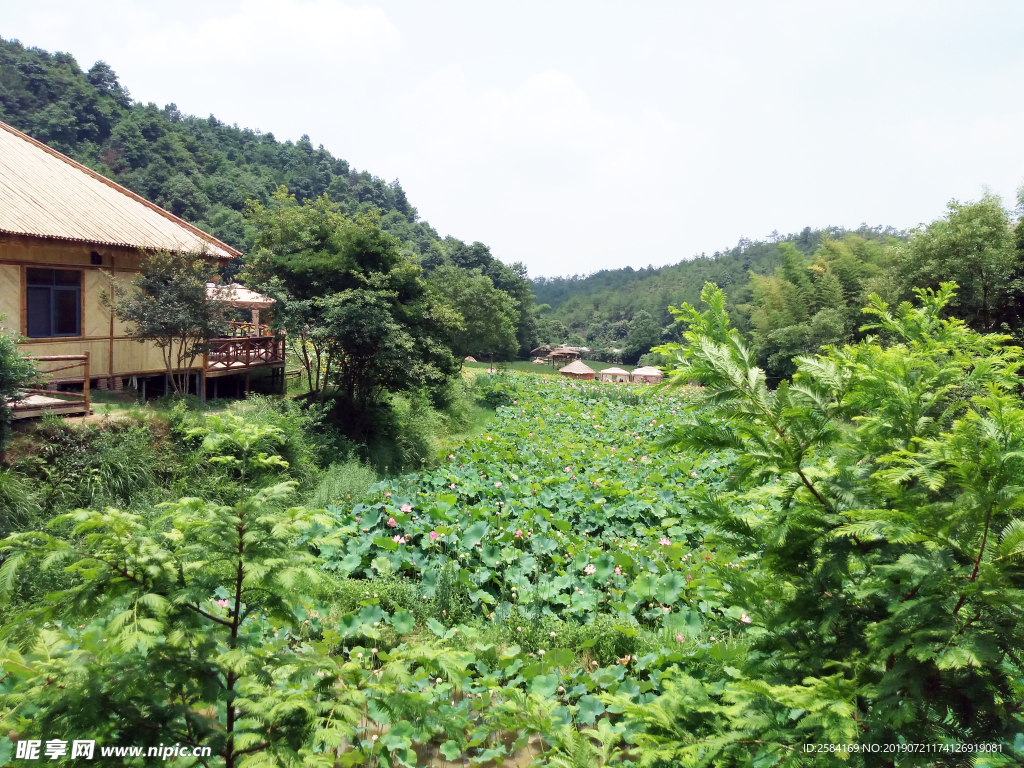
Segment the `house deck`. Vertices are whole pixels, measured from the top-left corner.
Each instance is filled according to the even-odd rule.
[[[30,418],[37,418],[45,414],[51,414],[84,416],[92,412],[88,403],[78,399],[63,399],[47,395],[32,394],[24,398],[16,401],[7,401],[11,409],[11,418],[15,420]]]

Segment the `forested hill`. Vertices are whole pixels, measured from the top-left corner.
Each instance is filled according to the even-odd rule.
[[[53,53],[0,38],[0,119],[59,150],[247,253],[252,247],[256,229],[242,216],[248,199],[273,206],[273,193],[283,184],[300,202],[326,194],[347,214],[379,209],[382,228],[401,240],[406,250],[429,271],[445,263],[463,269],[478,269],[515,300],[519,311],[516,333],[520,348],[528,350],[533,342],[533,301],[523,265],[505,265],[482,243],[467,244],[451,236],[443,238],[426,221],[421,221],[397,179],[389,182],[352,166],[304,136],[297,142],[277,140],[272,134],[225,124],[212,115],[204,119],[184,114],[173,103],[163,107],[134,101],[110,67],[101,60],[84,72],[70,53]]]
[[[620,337],[624,339],[629,321],[642,310],[653,314],[659,326],[672,322],[667,307],[685,302],[697,305],[703,284],[712,282],[724,289],[733,304],[748,301],[750,273],[771,275],[781,263],[780,244],[790,242],[809,258],[826,238],[839,238],[850,232],[866,240],[884,240],[891,237],[902,238],[906,234],[888,227],[870,227],[863,225],[856,230],[849,231],[839,228],[813,230],[808,227],[799,233],[774,237],[767,241],[741,240],[735,247],[707,256],[703,255],[669,266],[657,268],[602,270],[591,275],[553,278],[536,278],[531,281],[538,304],[548,304],[552,309],[546,316],[547,323],[561,323],[568,331],[589,339],[606,335],[609,326],[622,325]]]
[[[446,259],[488,270],[494,259],[483,244],[467,245],[452,237],[442,238],[426,221],[421,221],[397,179],[390,183],[337,157],[305,136],[296,142],[279,140],[272,134],[225,124],[213,116],[199,118],[183,114],[173,103],[163,107],[134,101],[108,65],[100,61],[84,72],[71,54],[49,52],[0,38],[0,119],[100,172],[245,252],[254,235],[242,216],[248,198],[268,204],[275,189],[284,184],[300,201],[326,194],[348,214],[378,207],[384,228],[401,239],[408,249],[434,263]]]

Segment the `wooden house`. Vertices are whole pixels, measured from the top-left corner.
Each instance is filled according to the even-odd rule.
[[[41,370],[54,370],[51,384],[84,384],[89,381],[118,388],[126,377],[134,377],[143,388],[149,377],[158,394],[166,368],[159,349],[153,344],[134,341],[109,307],[117,285],[127,286],[138,273],[145,251],[161,251],[215,259],[223,263],[242,255],[237,250],[90,169],[0,121],[0,316],[0,326],[20,336],[23,351],[35,358],[87,358],[88,368],[40,363]],[[258,368],[269,369],[284,382],[284,344],[263,327],[240,323],[224,338],[211,341],[215,353],[195,362],[194,392],[205,394],[205,379],[211,376],[248,375]]]

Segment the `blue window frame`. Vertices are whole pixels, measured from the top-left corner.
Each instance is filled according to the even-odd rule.
[[[26,335],[31,338],[72,337],[81,336],[81,310],[82,272],[77,270],[26,268],[26,306],[27,324]]]

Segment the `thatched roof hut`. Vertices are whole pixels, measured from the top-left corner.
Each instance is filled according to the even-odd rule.
[[[530,351],[530,355],[534,357],[541,356],[545,356],[551,353],[552,349],[550,346],[545,344],[538,347]]]
[[[654,384],[661,383],[663,379],[663,374],[661,370],[652,366],[645,366],[634,369],[631,375],[631,381],[634,383],[641,383]]]
[[[577,360],[562,368],[559,372],[563,375],[575,379],[594,380],[595,376],[595,371],[581,361]]]
[[[475,363],[478,362],[473,356],[467,356],[464,358],[464,362],[471,362]]]
[[[600,378],[602,382],[623,383],[628,383],[630,380],[630,373],[623,369],[616,367],[610,367],[599,372]]]
[[[535,357],[537,358],[533,359],[532,364],[537,365],[546,365],[547,363],[545,359],[541,357]]]
[[[561,359],[568,359],[573,360],[578,359],[582,356],[579,351],[573,348],[564,346],[553,350],[549,354],[550,357],[556,360]]]

